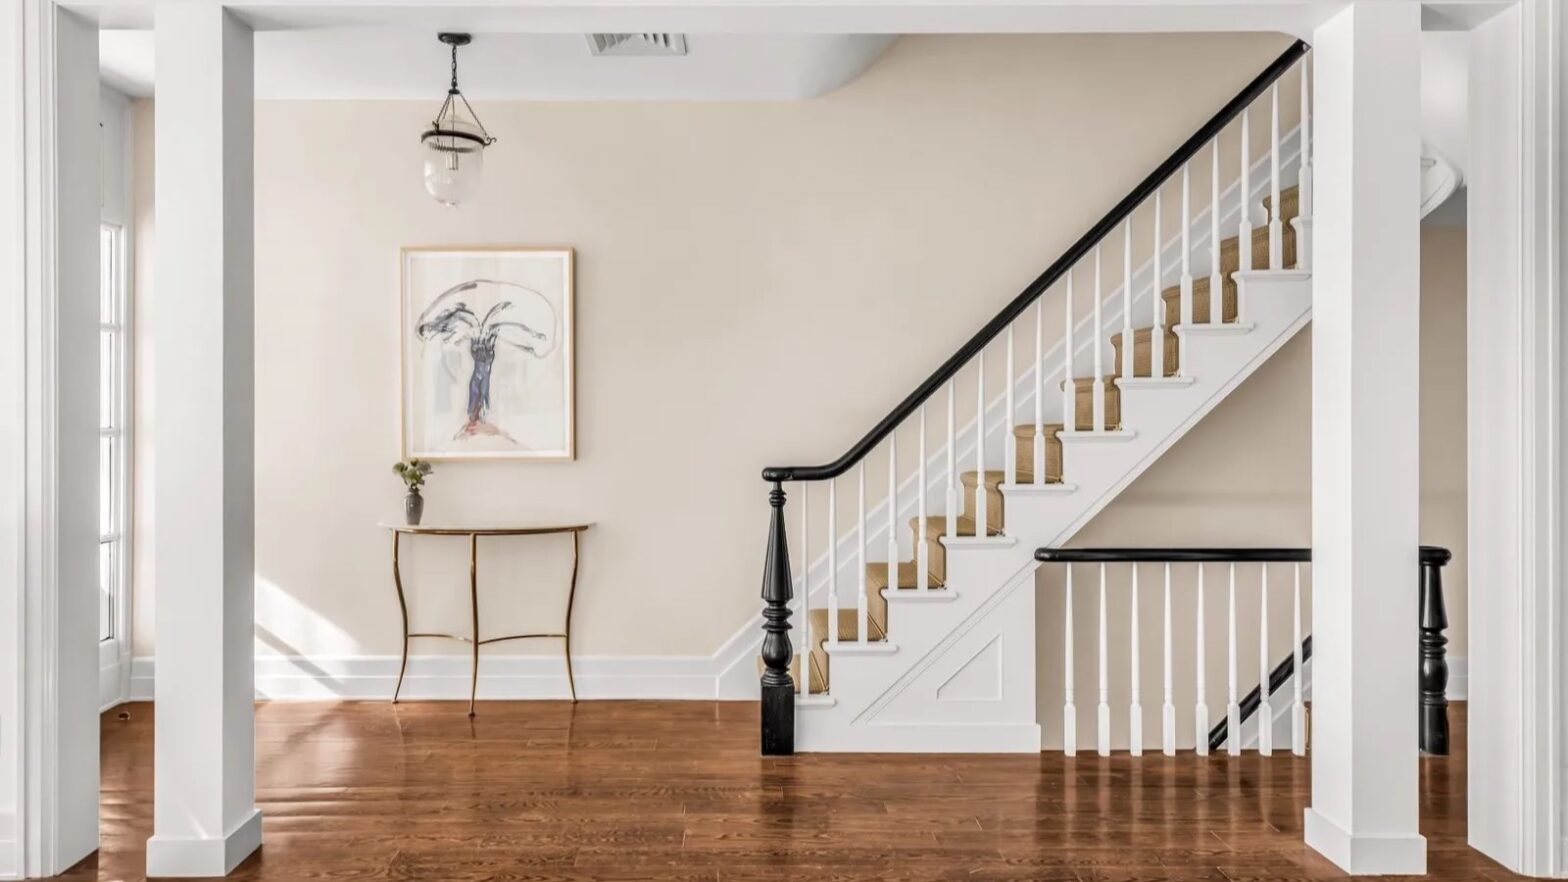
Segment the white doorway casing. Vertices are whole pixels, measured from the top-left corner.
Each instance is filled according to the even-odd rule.
[[[1562,61],[1565,19],[1562,0],[1524,0],[1471,31],[1468,303],[1470,630],[1469,667],[1469,842],[1516,873],[1563,876],[1563,786],[1564,590],[1563,447],[1565,313],[1561,300],[1564,72]]]
[[[98,842],[98,735],[99,677],[97,592],[98,250],[99,196],[97,27],[93,22],[44,0],[9,3],[0,31],[5,70],[0,75],[0,135],[0,195],[0,272],[7,272],[0,400],[5,408],[0,431],[0,465],[7,487],[0,550],[0,609],[0,757],[0,875],[36,876],[59,872],[96,850]]]

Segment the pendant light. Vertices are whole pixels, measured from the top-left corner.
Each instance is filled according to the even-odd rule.
[[[421,135],[424,157],[424,179],[426,188],[432,197],[448,207],[454,207],[470,199],[477,193],[482,173],[484,149],[497,140],[488,134],[459,88],[457,73],[457,48],[471,43],[471,35],[466,33],[439,33],[438,40],[451,47],[451,79],[446,98],[430,127]]]

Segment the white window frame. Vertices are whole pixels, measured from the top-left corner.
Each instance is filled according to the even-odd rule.
[[[131,110],[128,98],[105,87],[101,102],[101,184],[100,253],[104,259],[100,269],[113,287],[111,315],[100,314],[100,334],[113,333],[116,344],[107,355],[115,360],[110,389],[100,388],[108,408],[100,407],[99,438],[117,438],[109,488],[100,485],[100,492],[113,495],[109,529],[104,531],[100,516],[100,554],[105,543],[116,544],[108,637],[99,640],[100,704],[105,710],[128,699],[132,650],[132,571],[133,411],[132,378],[133,357],[131,259]],[[101,417],[107,411],[108,426]],[[104,234],[111,237],[105,245]]]

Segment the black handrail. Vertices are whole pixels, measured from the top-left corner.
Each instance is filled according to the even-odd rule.
[[[1039,548],[1034,555],[1038,562],[1072,563],[1105,562],[1177,562],[1196,563],[1223,562],[1247,563],[1280,562],[1310,562],[1312,558],[1310,548],[1152,548],[1131,547],[1127,548],[1087,548],[1083,549]],[[1419,546],[1419,563],[1424,566],[1445,566],[1450,560],[1453,554],[1442,546]]]
[[[1067,563],[1094,563],[1107,562],[1130,563],[1157,562],[1180,563],[1246,563],[1311,562],[1311,550],[1307,548],[1099,548],[1076,549],[1039,548],[1035,553],[1035,559],[1040,562]]]
[[[1310,47],[1298,39],[1102,218],[927,379],[842,456],[829,464],[813,466],[770,466],[762,470],[762,477],[767,482],[828,480],[847,472],[980,352],[1096,246],[1128,218],[1134,210],[1174,176],[1247,107],[1279,79]]]

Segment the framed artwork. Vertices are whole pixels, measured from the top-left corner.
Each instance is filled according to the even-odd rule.
[[[558,461],[575,458],[574,252],[569,248],[494,247],[486,248],[406,248],[402,250],[401,389],[402,456],[434,460],[495,459]]]

